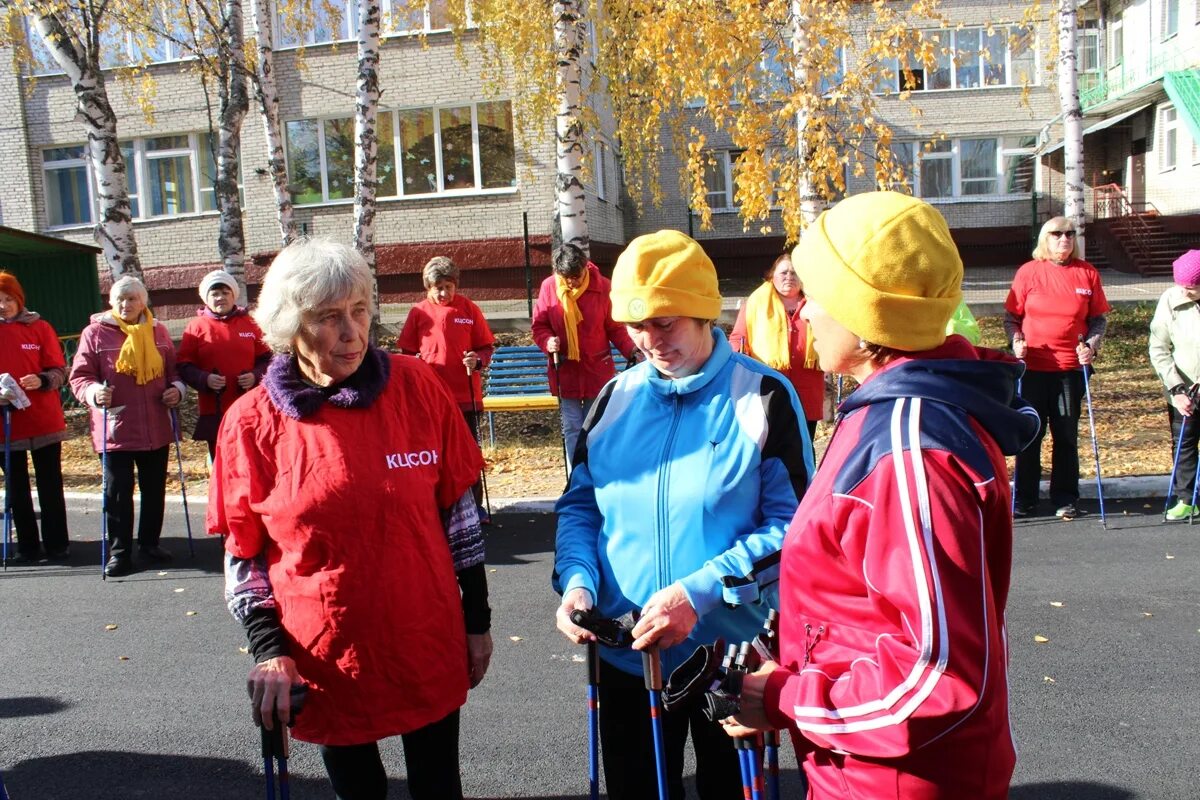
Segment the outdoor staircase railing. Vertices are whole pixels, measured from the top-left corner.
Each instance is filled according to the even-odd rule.
[[[1136,211],[1119,184],[1113,183],[1094,187],[1093,192],[1093,220],[1109,219],[1117,223],[1112,227],[1122,245],[1127,247],[1131,246],[1138,266],[1149,264],[1152,256],[1152,232],[1143,212]]]

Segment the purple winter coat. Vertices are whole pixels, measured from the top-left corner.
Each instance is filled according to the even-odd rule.
[[[126,336],[117,325],[111,312],[102,312],[91,317],[91,324],[82,332],[77,352],[72,363],[69,381],[73,395],[90,409],[90,423],[94,450],[99,453],[103,449],[104,413],[92,403],[95,386],[107,382],[113,389],[112,408],[119,409],[108,414],[108,449],[116,451],[152,451],[167,445],[174,440],[168,408],[162,402],[162,394],[173,384],[183,394],[187,388],[177,377],[174,347],[166,327],[157,320],[154,325],[155,341],[164,363],[164,375],[139,387],[134,376],[117,373],[115,363]]]

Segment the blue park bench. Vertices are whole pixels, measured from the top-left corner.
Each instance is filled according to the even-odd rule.
[[[557,410],[558,398],[551,394],[547,374],[547,357],[536,345],[497,347],[485,376],[483,388],[483,409],[488,415],[489,440],[494,448],[493,413],[507,411],[526,411]],[[614,348],[612,353],[616,369],[620,371],[626,368],[626,359]]]

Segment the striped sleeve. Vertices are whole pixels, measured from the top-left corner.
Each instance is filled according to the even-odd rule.
[[[1004,670],[1002,615],[995,607],[987,559],[985,512],[972,478],[953,454],[943,449],[924,450],[921,445],[921,400],[897,400],[890,421],[890,451],[849,494],[833,494],[816,525],[837,525],[848,562],[862,561],[862,596],[853,599],[862,617],[861,625],[810,624],[804,645],[805,661],[794,670],[780,670],[769,678],[764,703],[780,724],[789,723],[817,746],[863,756],[886,758],[904,755],[951,732],[980,710],[989,687]]]

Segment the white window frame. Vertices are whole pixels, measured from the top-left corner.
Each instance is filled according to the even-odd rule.
[[[1160,40],[1166,41],[1179,35],[1181,11],[1179,0],[1162,0],[1162,14],[1160,19],[1161,33]],[[1171,24],[1172,12],[1173,10],[1174,21],[1173,26]]]
[[[482,163],[479,136],[479,104],[502,102],[512,104],[510,99],[487,99],[446,103],[434,106],[404,107],[379,111],[380,115],[391,114],[393,154],[395,159],[396,195],[378,195],[378,200],[393,200],[512,193],[516,191],[516,187],[482,188]],[[401,128],[398,115],[405,111],[428,111],[432,114],[434,142],[433,156],[437,189],[430,192],[404,194],[404,170]],[[441,128],[441,114],[442,110],[469,107],[471,123],[472,170],[473,186],[453,189],[444,189],[446,179],[443,164],[443,142]],[[297,203],[298,206],[309,207],[324,205],[353,204],[353,197],[329,199],[329,173],[325,134],[325,121],[348,118],[344,115],[330,115],[322,117],[304,117],[284,121],[283,126],[285,137],[284,155],[288,159],[286,136],[288,122],[312,121],[316,123],[321,192],[321,200],[309,203]],[[514,131],[514,161],[516,157],[516,140]],[[288,170],[291,175],[290,162]]]
[[[86,145],[64,145],[42,149],[43,159],[42,168],[43,194],[48,229],[63,229],[94,225],[98,215],[98,210],[93,189],[93,181],[87,147]],[[84,171],[87,197],[84,206],[91,216],[87,221],[53,224],[49,201],[50,191],[49,172],[82,168]],[[82,153],[81,158],[45,160],[45,152],[62,148],[80,146]]]
[[[941,88],[928,88],[929,69],[919,64],[912,71],[922,75],[920,88],[908,89],[904,87],[903,71],[898,57],[884,59],[889,68],[883,85],[876,90],[876,94],[910,91],[915,93],[957,91],[968,91],[1009,88],[1019,86],[1013,73],[1013,53],[1011,42],[1020,26],[1001,25],[994,28],[996,32],[1002,31],[1004,47],[1003,60],[1004,82],[987,84],[987,66],[995,62],[985,59],[982,53],[982,45],[988,35],[988,26],[965,26],[961,28],[947,28],[925,31],[926,35],[938,34],[939,38],[939,50],[947,46],[951,53],[949,70],[950,86]],[[959,32],[977,32],[980,45],[977,53],[975,66],[978,70],[979,84],[975,86],[959,86],[957,57]],[[949,36],[949,45],[942,42],[942,36]],[[1037,72],[1037,58],[1035,57],[1035,76]],[[1036,53],[1036,43],[1032,46]]]
[[[709,204],[710,210],[715,213],[729,213],[737,211],[739,207],[735,205],[734,198],[736,190],[733,174],[733,165],[740,154],[745,151],[737,149],[723,149],[711,151],[714,161],[714,167],[722,178],[723,187],[716,190],[710,190],[706,186],[706,200]],[[718,193],[723,194],[725,199],[722,205],[718,206],[711,202],[710,197]]]
[[[1020,138],[1020,133],[990,137],[976,136],[947,140],[951,143],[947,152],[926,152],[924,140],[904,140],[895,142],[894,147],[902,145],[912,150],[913,163],[904,163],[904,159],[898,159],[905,168],[905,180],[894,184],[933,204],[960,201],[973,202],[1028,198],[1031,192],[1004,192],[1006,161],[1010,157],[1035,154],[1033,145],[1023,146],[1006,146],[1005,139]],[[990,139],[996,141],[994,177],[962,178],[962,141]],[[950,161],[951,194],[945,196],[925,197],[921,191],[921,164],[927,161]],[[969,183],[974,181],[995,180],[997,191],[986,194],[967,194],[963,192],[964,180]],[[1036,173],[1032,186],[1037,186]]]
[[[132,149],[131,164],[127,163],[128,195],[131,202],[131,217],[134,222],[219,215],[219,209],[204,211],[202,201],[203,176],[201,170],[200,132],[185,133],[165,133],[150,137],[121,140],[118,145],[124,150]],[[43,192],[48,230],[68,229],[94,225],[99,216],[99,206],[90,159],[85,145],[65,144],[42,148],[43,159],[46,152],[67,147],[83,147],[83,158],[42,161]],[[147,195],[149,167],[150,162],[157,159],[177,158],[182,156],[188,157],[192,186],[192,211],[152,215]],[[91,214],[91,221],[56,225],[50,223],[48,172],[55,170],[83,167],[87,178],[87,206]],[[185,135],[189,138],[187,147],[148,151],[146,147],[146,139]],[[239,172],[239,192],[245,191]],[[137,214],[133,213],[133,201],[138,205]]]
[[[1108,68],[1111,69],[1119,66],[1123,63],[1124,37],[1124,22],[1122,17],[1118,17],[1110,23],[1109,28]]]
[[[1173,104],[1168,103],[1159,106],[1157,110],[1157,118],[1158,126],[1157,137],[1160,150],[1158,160],[1160,172],[1167,172],[1175,170],[1178,166],[1179,160],[1179,139],[1180,123],[1178,111]],[[1169,154],[1170,149],[1174,149],[1173,157]],[[1169,113],[1173,118],[1167,119]]]
[[[273,15],[273,21],[275,33],[276,50],[287,50],[345,42],[352,42],[357,40],[359,29],[357,17],[357,6],[354,0],[329,0],[330,4],[343,6],[339,33],[342,38],[317,39],[312,30],[305,32],[305,43],[284,43],[285,28],[276,4]],[[389,29],[389,23],[394,24],[402,17],[393,15],[393,0],[380,0],[381,24],[381,39],[396,37],[420,35],[448,31],[450,27],[433,27],[432,10],[427,5],[422,11],[422,23],[421,28]],[[474,27],[468,4],[467,28]],[[320,4],[323,0],[311,0],[315,4]],[[396,0],[401,4],[403,0]]]
[[[599,200],[607,202],[607,188],[610,157],[608,153],[608,145],[603,139],[596,139],[593,143],[593,181],[596,195]]]

